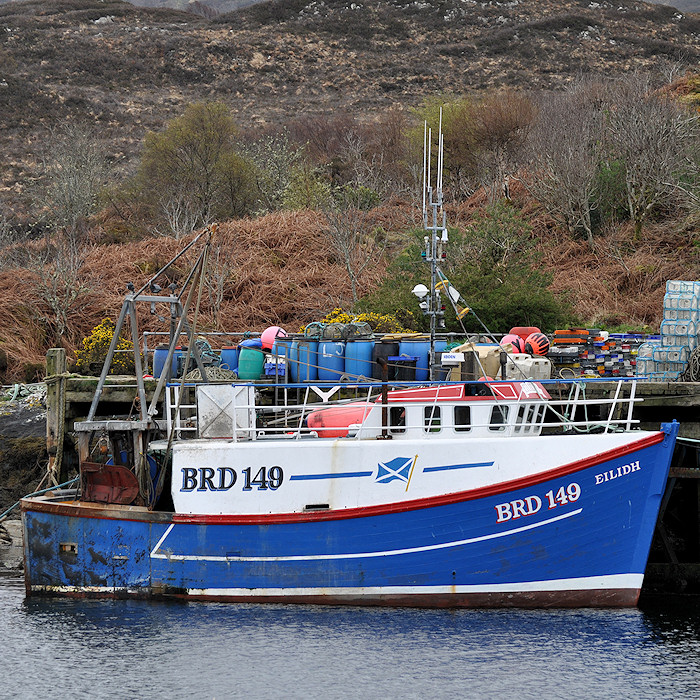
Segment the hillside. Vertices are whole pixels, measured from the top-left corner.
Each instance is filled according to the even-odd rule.
[[[507,3],[464,0],[354,4],[344,1],[274,0],[210,20],[176,10],[141,8],[116,0],[31,0],[0,5],[0,143],[5,160],[0,194],[16,209],[25,203],[50,129],[69,121],[89,120],[101,134],[115,175],[132,172],[145,131],[161,129],[165,121],[181,113],[186,103],[203,99],[225,101],[243,129],[286,121],[298,115],[346,111],[370,119],[393,105],[416,106],[429,95],[464,92],[507,86],[529,89],[558,89],[582,73],[606,74],[661,67],[680,58],[692,64],[700,54],[700,16],[680,16],[669,7],[622,0],[616,2],[581,0],[513,0]]]
[[[377,2],[367,5],[330,1],[279,0],[255,5],[214,19],[166,8],[141,8],[116,0],[32,1],[0,5],[0,135],[3,157],[0,223],[11,220],[24,239],[12,247],[0,238],[0,347],[10,364],[5,369],[0,351],[0,381],[35,378],[47,347],[59,339],[71,352],[104,317],[116,317],[128,282],[140,285],[184,245],[181,241],[153,235],[149,218],[138,220],[141,201],[125,214],[121,201],[96,214],[77,251],[58,252],[37,235],[52,230],[46,211],[33,200],[48,145],[60,140],[64,125],[90,123],[109,159],[108,183],[118,192],[137,168],[147,131],[161,131],[193,101],[223,102],[237,121],[241,142],[270,125],[287,125],[306,116],[307,133],[322,141],[341,132],[311,133],[320,123],[310,118],[326,115],[382,126],[381,119],[444,95],[506,95],[510,86],[531,105],[542,104],[546,93],[560,91],[581,75],[616,76],[638,70],[656,71],[668,83],[700,56],[700,19],[660,5],[560,0]],[[642,237],[622,214],[599,225],[591,245],[547,216],[539,202],[514,183],[512,189],[513,204],[528,220],[528,241],[543,269],[551,271],[550,291],[571,306],[571,320],[609,328],[618,326],[658,328],[665,279],[700,278],[696,223],[680,205],[658,210],[644,225]],[[353,299],[344,264],[330,248],[319,212],[277,212],[264,217],[224,221],[219,237],[222,289],[207,292],[200,327],[244,331],[275,323],[292,330]],[[401,195],[372,211],[372,226],[386,234],[386,255],[380,250],[360,279],[362,294],[374,291],[389,274],[388,267],[411,241],[406,233],[420,222],[408,177]],[[468,187],[450,200],[449,225],[464,230],[485,206],[485,193]],[[699,90],[694,76],[671,86],[692,104]],[[147,308],[141,320],[147,330],[163,330],[163,326]],[[80,266],[63,274],[55,260],[69,264],[72,255]],[[55,301],[66,300],[67,318],[58,318]],[[330,176],[334,154],[328,149],[328,161],[317,161]],[[169,281],[181,282],[185,268],[175,268]],[[472,291],[474,309],[483,303],[478,289]],[[525,283],[516,293],[525,298],[531,291]]]

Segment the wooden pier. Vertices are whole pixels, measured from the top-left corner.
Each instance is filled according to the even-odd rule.
[[[636,386],[636,396],[644,400],[635,405],[633,417],[643,429],[656,430],[662,422],[677,420],[681,425],[675,454],[661,506],[643,589],[643,596],[674,594],[700,594],[700,383],[665,383],[639,382]],[[55,483],[60,483],[77,470],[77,453],[71,436],[75,422],[86,417],[98,382],[97,378],[72,376],[66,373],[65,352],[53,349],[47,356],[47,447],[49,455],[49,468]],[[100,417],[138,415],[136,378],[109,376],[97,411]],[[586,392],[589,398],[614,395],[618,382],[586,384]],[[565,397],[570,387],[563,385],[547,385],[551,394]],[[150,402],[156,385],[155,380],[146,380],[146,398]]]

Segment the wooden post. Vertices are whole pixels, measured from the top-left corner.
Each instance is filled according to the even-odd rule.
[[[46,403],[47,407],[46,428],[46,441],[49,458],[47,470],[53,485],[57,485],[61,476],[60,471],[62,460],[63,444],[65,432],[65,389],[66,355],[64,348],[53,348],[48,350],[46,357],[46,376],[47,392]]]

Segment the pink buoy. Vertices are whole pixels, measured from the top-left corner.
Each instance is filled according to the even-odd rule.
[[[519,336],[515,334],[507,334],[501,339],[500,344],[502,346],[509,344],[512,346],[514,352],[519,353],[523,353],[525,348],[525,341]]]
[[[272,326],[265,329],[261,335],[262,347],[265,350],[271,351],[276,338],[281,337],[285,337],[287,334],[285,330],[277,326]]]

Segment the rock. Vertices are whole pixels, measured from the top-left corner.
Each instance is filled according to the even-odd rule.
[[[18,571],[23,568],[23,556],[22,525],[20,520],[7,520],[0,524],[0,573],[4,573]]]
[[[25,495],[35,490],[45,473],[47,459],[46,450],[46,425],[45,410],[31,395],[17,400],[0,402],[0,514]]]

